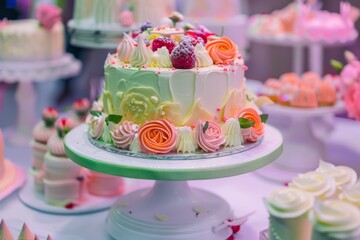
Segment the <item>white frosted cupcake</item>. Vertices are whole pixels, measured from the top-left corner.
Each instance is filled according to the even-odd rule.
[[[316,202],[313,211],[311,215],[312,223],[313,223],[312,240],[356,240],[360,239],[360,210],[355,206],[349,203],[338,200],[327,200],[322,202]]]
[[[341,194],[340,192],[339,199],[341,200],[352,204],[360,208],[360,182],[357,182],[355,185],[349,186],[343,188]]]
[[[311,222],[309,221],[308,214],[314,203],[314,197],[309,193],[293,188],[281,188],[273,191],[264,200],[267,208],[270,214],[270,223],[269,232],[270,240],[281,239],[303,240],[311,238]]]
[[[346,166],[334,166],[333,164],[322,161],[320,161],[319,168],[315,171],[323,173],[328,176],[334,178],[337,188],[337,195],[340,193],[342,188],[348,186],[354,185],[356,183],[357,179],[357,175],[355,171],[351,168]]]
[[[312,171],[304,174],[300,174],[299,176],[295,178],[289,183],[289,187],[295,188],[309,193],[313,195],[316,199],[323,200],[328,199],[334,196],[336,192],[336,184],[334,178],[328,176],[323,173],[319,172]]]

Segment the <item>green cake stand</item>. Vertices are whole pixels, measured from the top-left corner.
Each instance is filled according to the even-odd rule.
[[[266,134],[262,140],[254,144],[248,144],[236,149],[226,149],[214,154],[172,155],[153,155],[139,154],[118,150],[106,145],[98,145],[88,138],[88,125],[81,125],[68,133],[65,139],[65,149],[67,154],[73,161],[86,168],[108,174],[132,178],[157,180],[154,187],[135,191],[123,196],[113,205],[108,216],[106,225],[108,233],[115,239],[148,240],[192,240],[196,239],[223,240],[232,235],[231,224],[227,219],[233,219],[231,208],[226,201],[217,195],[201,189],[192,188],[188,185],[187,180],[211,179],[234,176],[254,171],[272,162],[281,155],[283,140],[281,133],[272,126],[266,125]]]

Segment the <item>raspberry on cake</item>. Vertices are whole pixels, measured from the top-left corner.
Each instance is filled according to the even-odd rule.
[[[264,132],[263,123],[259,113],[248,108],[244,116],[240,115],[247,105],[246,88],[244,73],[245,66],[235,43],[228,37],[216,37],[202,26],[196,28],[187,24],[185,29],[173,27],[152,27],[148,22],[145,28],[133,39],[125,34],[115,54],[109,54],[105,62],[105,83],[102,96],[103,112],[92,112],[89,121],[89,137],[96,141],[124,151],[138,151],[148,154],[168,154],[175,153],[216,152],[225,148],[238,147],[245,142],[255,142],[262,138]],[[255,118],[256,122],[245,118],[250,111]],[[116,116],[119,121],[105,124]]]

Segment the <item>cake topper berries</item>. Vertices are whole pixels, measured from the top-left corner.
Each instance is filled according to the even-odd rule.
[[[175,47],[171,54],[171,59],[173,67],[180,69],[190,69],[195,67],[196,59],[194,48],[191,42],[187,41],[183,41],[176,47]]]
[[[153,40],[152,45],[152,49],[154,52],[158,49],[164,46],[168,49],[169,53],[171,53],[176,46],[175,41],[168,37],[161,37]]]

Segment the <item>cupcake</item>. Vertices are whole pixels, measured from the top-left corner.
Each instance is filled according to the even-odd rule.
[[[292,240],[301,240],[310,239],[311,235],[311,222],[309,221],[308,214],[314,203],[314,197],[309,193],[293,188],[282,188],[272,191],[264,200],[266,206],[270,214],[270,222],[269,233],[270,239],[289,239],[290,235]]]
[[[355,206],[349,203],[336,200],[327,200],[322,202],[316,202],[311,216],[312,223],[313,227],[311,240],[356,240],[360,239],[360,210]]]
[[[72,105],[72,110],[73,110],[75,114],[72,116],[72,120],[74,124],[74,126],[77,126],[85,122],[86,120],[86,118],[91,107],[90,105],[90,101],[88,99],[84,98],[83,98],[75,101]]]

